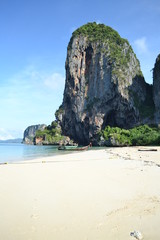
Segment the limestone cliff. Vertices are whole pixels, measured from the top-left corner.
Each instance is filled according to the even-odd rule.
[[[96,142],[98,132],[107,125],[128,128],[132,127],[141,123],[148,119],[148,112],[152,107],[153,101],[147,98],[148,93],[152,93],[151,86],[146,83],[142,74],[139,63],[129,43],[126,39],[121,38],[119,34],[113,29],[102,24],[88,23],[78,29],[73,33],[68,46],[66,64],[66,78],[63,102],[60,113],[61,123],[63,134],[67,135],[80,143],[85,144],[91,141]]]
[[[44,130],[46,126],[45,124],[41,124],[37,125],[34,125],[30,126],[25,129],[23,139],[23,143],[28,144],[34,144],[34,140],[35,136],[37,130]]]
[[[155,120],[156,124],[160,125],[160,54],[159,54],[156,60],[155,65],[153,71],[153,93],[155,108],[156,112],[155,110]]]

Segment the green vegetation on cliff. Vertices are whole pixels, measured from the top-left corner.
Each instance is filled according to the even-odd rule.
[[[118,65],[122,65],[126,66],[130,59],[131,54],[134,54],[136,58],[136,56],[134,53],[132,48],[129,43],[127,39],[121,38],[117,31],[116,31],[110,27],[103,24],[98,24],[95,22],[91,23],[88,23],[82,26],[73,32],[72,35],[71,39],[69,43],[68,48],[69,49],[71,48],[72,42],[75,37],[82,36],[87,37],[87,39],[89,43],[94,43],[105,44],[110,48],[105,47],[100,51],[102,51],[108,55],[108,52],[110,52],[109,56],[110,58],[111,63],[117,62],[115,63]],[[141,71],[140,74],[142,75]],[[125,52],[124,50],[125,47]]]
[[[130,90],[130,93],[133,98],[134,103],[135,107],[139,110],[140,117],[143,119],[144,118],[148,118],[152,119],[154,118],[155,108],[155,107],[153,99],[153,90],[152,85],[146,84],[146,98],[144,102],[142,102],[140,101],[138,96],[137,93]]]
[[[100,132],[100,136],[102,136],[106,141],[113,140],[118,144],[116,145],[125,145],[132,146],[130,145],[137,146],[158,145],[160,145],[160,129],[155,127],[150,127],[147,125],[143,125],[138,127],[136,127],[128,130],[115,127],[111,128],[113,127],[108,126],[103,130]]]
[[[47,126],[44,130],[40,130],[36,131],[36,138],[41,138],[43,139],[43,143],[50,144],[56,144],[60,141],[64,139],[64,137],[61,133],[61,128],[59,128],[57,123],[55,122],[57,121],[54,121],[50,124],[52,125]]]
[[[91,23],[89,23],[82,26],[73,32],[72,37],[73,38],[82,35],[86,37],[87,37],[90,42],[98,42],[96,41],[102,42],[106,42],[111,41],[109,42],[115,43],[119,45],[124,44],[125,42],[129,45],[128,41],[125,39],[121,38],[117,31],[114,30],[110,27],[103,24],[98,24],[95,22]]]

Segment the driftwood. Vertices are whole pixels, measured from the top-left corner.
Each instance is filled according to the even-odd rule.
[[[157,151],[157,149],[138,149],[138,151]]]

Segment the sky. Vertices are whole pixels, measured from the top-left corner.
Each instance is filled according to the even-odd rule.
[[[62,102],[65,80],[65,63],[67,52],[67,46],[73,31],[79,27],[89,22],[93,22],[102,23],[113,28],[119,33],[121,37],[128,39],[140,62],[142,71],[147,82],[152,83],[152,70],[154,66],[156,57],[160,52],[160,0],[98,0],[72,0],[61,0],[57,1],[53,0],[6,0],[0,2],[0,139],[5,139],[23,137],[23,132],[28,126],[36,124],[50,124],[54,119],[54,114]]]

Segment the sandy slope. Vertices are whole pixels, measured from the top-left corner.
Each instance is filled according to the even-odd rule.
[[[141,232],[146,240],[150,239],[155,240],[160,239],[160,166],[160,148],[155,152],[139,152],[138,148],[115,148],[104,150],[89,151],[42,159],[21,163],[4,165],[0,165],[0,239],[5,240],[88,240],[115,240],[136,239],[129,235],[133,230],[137,230]]]

